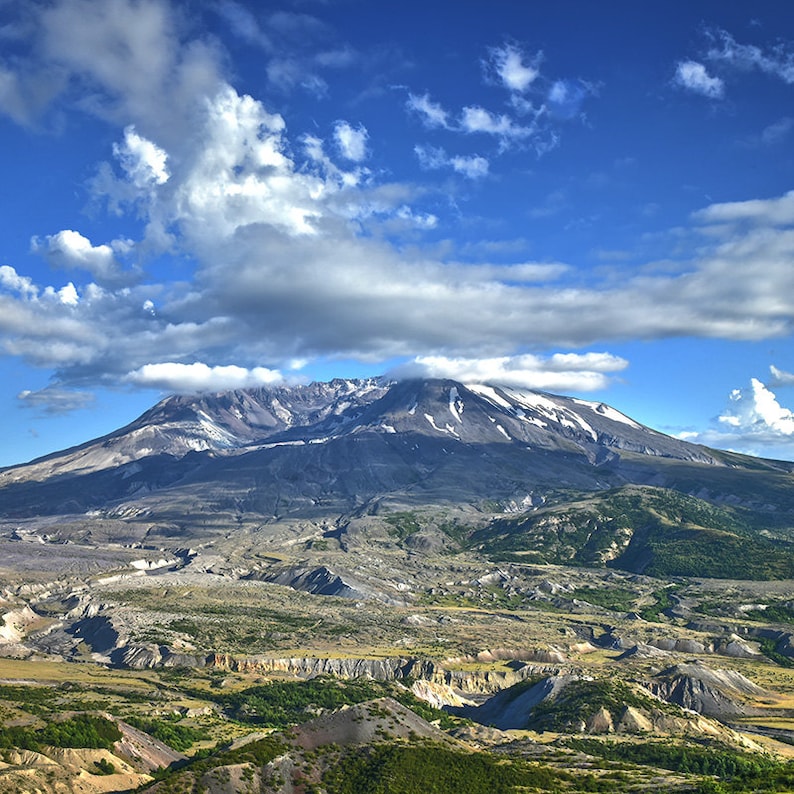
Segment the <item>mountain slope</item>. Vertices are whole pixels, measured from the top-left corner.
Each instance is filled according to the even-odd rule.
[[[335,381],[325,384],[240,391],[166,399],[125,428],[75,448],[0,472],[0,516],[10,521],[68,515],[83,537],[103,537],[127,543],[146,537],[176,540],[186,545],[202,537],[226,535],[236,527],[308,520],[342,528],[353,518],[422,507],[438,512],[453,507],[471,515],[472,525],[457,532],[458,540],[491,519],[479,546],[489,552],[543,550],[549,543],[520,545],[532,522],[543,528],[541,507],[582,500],[584,494],[635,485],[676,490],[697,499],[745,510],[742,544],[753,543],[761,528],[784,540],[794,525],[792,465],[720,452],[657,433],[604,404],[511,388],[437,380],[396,381]],[[631,570],[647,569],[647,546],[664,545],[664,534],[687,527],[674,519],[662,521],[663,532],[650,532],[647,514],[633,530],[631,544],[616,545]],[[603,564],[620,554],[591,554],[583,547],[537,559],[581,564]],[[616,505],[602,498],[599,521]],[[789,571],[787,543],[779,571]],[[601,531],[607,548],[616,539]],[[509,517],[527,512],[527,518],[516,522]],[[676,542],[687,544],[686,532]]]

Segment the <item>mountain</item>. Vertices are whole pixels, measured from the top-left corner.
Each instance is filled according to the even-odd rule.
[[[95,521],[122,520],[125,527],[102,524],[103,537],[124,542],[161,537],[189,544],[243,525],[313,520],[342,531],[352,517],[381,517],[400,540],[409,542],[425,526],[398,517],[415,509],[462,511],[455,529],[426,542],[447,544],[450,537],[460,546],[496,553],[539,551],[536,561],[603,564],[622,559],[630,571],[660,564],[653,552],[671,527],[688,530],[679,540],[686,546],[695,530],[728,535],[757,541],[776,553],[794,522],[793,465],[713,450],[653,431],[603,403],[493,385],[437,380],[392,381],[368,379],[235,391],[192,397],[168,397],[125,428],[74,448],[0,471],[0,518],[10,521],[50,517],[67,516],[84,531],[99,532]],[[625,489],[635,486],[679,493],[713,508],[669,510],[645,493],[626,515]],[[580,547],[548,552],[551,522]],[[781,569],[773,575],[788,575],[789,545],[783,544]],[[599,509],[579,509],[594,497],[599,500]],[[584,514],[593,526],[577,534]],[[595,542],[599,554],[581,554]],[[616,524],[614,509],[624,516]]]

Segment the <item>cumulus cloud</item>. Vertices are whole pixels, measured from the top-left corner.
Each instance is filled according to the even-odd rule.
[[[218,366],[209,366],[200,362],[188,364],[172,362],[162,362],[153,364],[147,364],[125,376],[126,381],[135,385],[150,388],[157,388],[173,392],[188,393],[255,387],[275,384],[282,380],[281,372],[263,367],[246,368],[234,365]]]
[[[116,285],[130,282],[136,278],[136,272],[123,271],[116,254],[126,254],[132,246],[131,240],[115,240],[109,245],[104,244],[96,246],[92,245],[91,241],[75,230],[63,230],[53,235],[47,235],[43,240],[36,237],[31,240],[31,250],[45,257],[53,266],[65,269],[81,269],[88,272],[98,283]]]
[[[362,124],[355,128],[345,121],[338,121],[334,128],[334,136],[337,147],[340,153],[345,159],[358,163],[366,159],[367,155],[367,147],[368,133]]]
[[[146,188],[152,185],[161,185],[168,181],[169,173],[167,166],[167,153],[154,143],[137,134],[134,127],[130,125],[124,131],[124,141],[120,144],[114,144],[113,151],[120,163],[130,182],[138,188]]]
[[[465,383],[485,383],[507,385],[537,390],[571,392],[593,391],[604,388],[609,384],[611,375],[626,368],[629,364],[626,360],[608,353],[588,353],[584,354],[556,354],[549,357],[542,357],[530,354],[477,359],[471,358],[451,358],[443,356],[418,356],[412,361],[394,369],[390,374],[401,379],[425,377],[454,379]]]
[[[719,99],[723,97],[725,88],[723,80],[718,77],[709,74],[704,64],[690,60],[677,63],[674,79],[675,84],[690,91],[712,99]]]
[[[777,395],[766,385],[758,379],[752,377],[749,387],[733,390],[729,396],[728,404],[711,428],[704,432],[680,434],[688,440],[763,457],[791,459],[794,455],[794,412],[780,404]],[[794,381],[794,377],[772,367],[773,382],[784,386]]]

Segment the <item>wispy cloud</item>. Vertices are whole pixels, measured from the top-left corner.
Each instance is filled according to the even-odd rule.
[[[54,416],[68,414],[78,410],[84,410],[94,405],[95,397],[90,393],[74,389],[66,389],[55,386],[51,386],[37,391],[24,390],[18,394],[17,398],[22,406],[48,416]]]
[[[489,160],[479,155],[464,155],[450,156],[443,148],[417,145],[414,150],[422,168],[429,170],[449,168],[469,179],[478,179],[487,176],[489,172]]]
[[[672,81],[677,86],[712,99],[723,99],[727,93],[728,83],[741,73],[758,72],[780,80],[789,85],[794,84],[794,44],[781,42],[766,48],[738,42],[731,33],[722,29],[711,29],[706,31],[708,45],[701,52],[699,58],[679,61]],[[715,69],[719,74],[712,74]],[[775,134],[773,129],[770,134]]]
[[[465,105],[458,110],[450,110],[430,97],[429,93],[418,94],[410,93],[406,105],[408,110],[419,117],[427,128],[478,136],[487,136],[495,140],[500,153],[519,147],[532,148],[539,157],[560,145],[560,136],[555,126],[581,116],[584,102],[597,93],[595,86],[581,79],[564,78],[550,79],[541,74],[542,52],[528,55],[516,44],[509,43],[498,47],[491,47],[482,63],[486,81],[507,91],[507,99],[497,111],[478,102]]]
[[[431,128],[450,128],[449,114],[440,104],[431,100],[430,95],[426,93],[421,95],[409,94],[406,106],[408,110],[417,114],[425,125]]]
[[[750,44],[741,44],[726,30],[717,30],[710,34],[713,42],[706,54],[708,60],[721,63],[732,68],[745,71],[757,70],[780,79],[789,84],[794,84],[794,45],[784,43],[780,43],[766,49]]]

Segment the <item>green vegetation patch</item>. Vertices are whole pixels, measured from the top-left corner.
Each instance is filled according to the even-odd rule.
[[[623,588],[605,588],[581,587],[569,594],[570,598],[584,601],[611,611],[628,612],[633,610],[637,597],[637,592]]]
[[[115,723],[104,717],[87,714],[78,714],[64,720],[50,722],[42,728],[11,726],[0,728],[0,747],[5,749],[16,748],[37,751],[44,746],[51,746],[65,748],[112,749],[114,743],[123,737]]]
[[[553,792],[562,790],[574,777],[568,773],[543,765],[499,758],[484,752],[463,752],[428,743],[405,744],[394,741],[348,751],[323,774],[322,783],[328,794],[444,794],[510,794],[530,790]]]
[[[288,748],[282,736],[273,735],[245,744],[239,748],[217,751],[200,758],[195,757],[180,765],[161,770],[155,774],[158,794],[184,794],[206,790],[198,785],[204,775],[219,767],[231,765],[248,764],[261,768],[285,752]]]
[[[389,526],[389,534],[402,541],[423,529],[416,513],[412,511],[394,512],[384,517],[384,519]]]
[[[565,746],[604,759],[666,769],[678,772],[717,777],[722,783],[716,787],[712,785],[704,786],[701,790],[714,792],[741,791],[789,791],[794,783],[794,764],[780,762],[768,756],[740,751],[719,742],[708,740],[700,742],[674,742],[670,740],[656,740],[639,743],[606,741],[582,738],[571,738],[564,741]]]
[[[318,677],[303,681],[278,681],[228,694],[219,694],[214,697],[228,715],[242,722],[276,728],[297,724],[307,721],[320,712],[338,709],[346,705],[353,705],[389,695],[427,721],[438,721],[443,728],[458,725],[460,721],[416,698],[409,690],[390,682],[379,682],[366,679],[343,680],[327,677]]]
[[[682,589],[681,585],[674,585],[656,590],[652,593],[653,603],[645,606],[640,609],[639,614],[642,619],[649,622],[657,622],[663,613],[674,606],[673,596]]]
[[[132,716],[125,719],[130,725],[148,734],[177,751],[183,752],[191,748],[195,743],[209,738],[205,731],[188,725],[179,724],[173,721]]]
[[[495,558],[583,566],[609,566],[660,577],[693,576],[762,580],[794,578],[794,544],[762,534],[761,529],[778,529],[779,518],[739,508],[720,506],[669,489],[628,486],[594,494],[571,493],[557,497],[555,504],[522,516],[496,519],[490,525],[471,534],[467,545]]]
[[[761,622],[768,623],[773,622],[794,624],[794,601],[776,602],[768,605],[765,609],[751,610],[745,613],[747,617]]]

